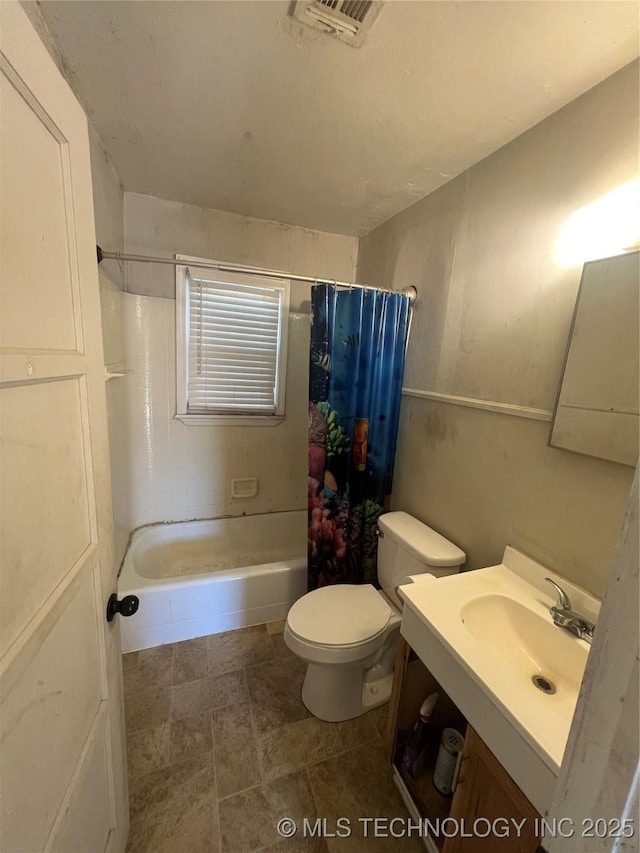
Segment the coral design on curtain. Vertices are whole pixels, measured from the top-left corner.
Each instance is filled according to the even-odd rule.
[[[348,290],[329,285],[317,285],[312,288],[312,315],[310,356],[308,508],[309,589],[335,583],[377,583],[376,566],[377,539],[376,525],[391,492],[405,353],[410,309],[408,297],[402,294],[356,289]]]

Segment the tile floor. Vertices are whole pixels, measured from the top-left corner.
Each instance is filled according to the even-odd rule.
[[[284,646],[281,622],[262,625],[123,655],[128,750],[131,824],[128,853],[241,853],[245,851],[298,852],[388,850],[423,851],[418,838],[365,838],[360,817],[409,817],[390,776],[382,746],[387,706],[345,723],[325,723],[311,716],[299,699],[305,666]],[[303,827],[303,819],[325,818],[327,829],[335,831],[337,817],[349,818],[352,831],[350,838],[279,837],[275,824],[283,817],[290,817]]]

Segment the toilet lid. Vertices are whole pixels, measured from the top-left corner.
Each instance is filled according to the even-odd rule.
[[[391,609],[382,597],[372,585],[338,584],[319,588],[305,595],[292,605],[287,617],[287,622],[290,630],[303,640],[322,645],[352,645],[364,642],[379,634],[387,625],[391,616]]]

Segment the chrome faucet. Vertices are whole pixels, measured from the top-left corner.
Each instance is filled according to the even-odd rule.
[[[554,625],[565,629],[582,639],[591,644],[595,627],[596,626],[572,610],[571,602],[566,592],[554,581],[550,578],[543,579],[552,585],[555,589],[558,595],[558,599],[556,605],[551,607],[549,611],[553,619]]]

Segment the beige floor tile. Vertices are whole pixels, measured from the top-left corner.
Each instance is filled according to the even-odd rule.
[[[263,662],[273,658],[273,649],[266,625],[262,624],[209,636],[208,641],[210,671],[212,675],[224,673],[236,670],[242,667]]]
[[[343,741],[338,724],[323,722],[311,716],[301,721],[290,723],[259,736],[258,745],[265,781],[269,781],[306,767],[311,764],[321,761],[344,750]]]
[[[156,727],[134,731],[127,736],[127,754],[128,768],[130,780],[164,767],[169,763],[169,722]]]
[[[283,658],[295,656],[285,643],[283,633],[287,622],[284,620],[267,623],[266,627],[270,636],[275,658]]]
[[[137,670],[139,652],[129,652],[127,653],[123,653],[121,658],[122,662],[123,676],[125,682],[131,672]]]
[[[125,716],[127,733],[130,733],[144,729],[153,729],[169,720],[171,697],[171,687],[168,682],[157,686],[146,686],[142,684],[135,689],[131,687],[125,691]]]
[[[172,764],[207,753],[211,753],[213,749],[213,742],[211,712],[207,711],[200,715],[181,720],[172,721],[170,725],[169,748],[169,760]]]
[[[315,823],[316,809],[306,773],[296,773],[219,801],[220,829],[223,853],[242,853],[273,848],[295,852],[305,849],[322,849],[322,847],[302,847],[303,839],[295,837],[283,844],[276,828],[279,820],[286,817],[294,820],[298,826],[302,828],[304,818]]]
[[[327,723],[313,718],[300,700],[306,665],[288,651],[283,639],[284,621],[267,624],[123,656],[131,800],[131,832],[128,853],[236,853],[312,853],[402,850],[406,853],[423,850],[417,838],[364,837],[360,817],[407,817],[384,756],[384,737],[388,705],[343,723]],[[320,838],[302,834],[304,816],[312,827],[317,817],[325,818],[330,831],[338,817],[350,817],[354,834],[349,838]],[[284,840],[275,829],[280,817],[292,817],[301,827],[294,837]]]
[[[211,677],[174,686],[171,692],[171,719],[177,720],[195,716],[214,709],[246,702],[248,697],[245,676],[243,670],[239,670],[215,677]]]
[[[351,821],[352,835],[348,838],[327,839],[327,845],[330,851],[383,851],[401,849],[410,853],[420,853],[423,849],[420,839],[414,836],[401,838],[364,836],[364,826],[358,819],[371,817],[408,818],[408,813],[393,782],[391,769],[385,758],[382,743],[377,742],[345,753],[307,769],[320,816],[327,818],[330,826],[334,826],[338,817],[346,817]]]
[[[189,760],[155,772],[143,777],[142,783],[133,790],[130,799],[130,832],[127,853],[207,853],[216,853],[219,849],[219,831],[215,798],[215,784],[213,762],[210,754],[201,758]]]
[[[123,655],[123,672],[124,688],[126,693],[144,688],[150,688],[171,683],[173,654],[173,645],[169,644]]]
[[[285,724],[305,719],[311,716],[303,704],[300,696],[306,665],[296,657],[271,661],[259,666],[248,667],[246,671],[248,687],[252,705],[255,723],[259,734],[264,734]]]
[[[286,644],[282,634],[272,634],[271,639],[275,658],[286,658],[295,657],[295,655]]]
[[[290,839],[283,839],[272,845],[262,848],[260,853],[325,853],[328,849],[326,842],[323,838],[311,836],[311,831],[308,837],[301,837],[299,833]]]
[[[262,782],[262,774],[256,742],[251,722],[249,703],[216,710],[213,714],[214,752],[216,770],[217,797],[221,798],[254,786]]]
[[[174,644],[173,669],[173,681],[174,685],[205,678],[210,675],[208,655],[208,645],[207,638],[203,637]]]
[[[337,724],[340,734],[341,739],[345,749],[353,748],[381,740],[373,719],[369,713],[347,721],[341,722]]]
[[[386,737],[386,730],[389,706],[388,702],[383,705],[375,709],[367,714],[372,720],[380,736],[384,740]]]

